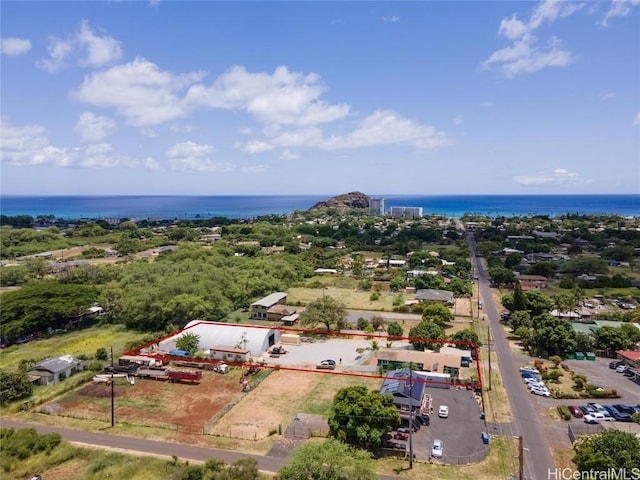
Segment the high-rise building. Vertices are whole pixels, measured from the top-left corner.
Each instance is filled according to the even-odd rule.
[[[370,198],[369,205],[370,214],[376,216],[385,215],[385,198]]]
[[[423,215],[423,207],[391,207],[391,213],[390,211],[392,217],[401,218],[421,218]]]

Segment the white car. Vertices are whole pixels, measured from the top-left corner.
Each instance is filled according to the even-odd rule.
[[[533,379],[529,379],[523,382],[529,386],[536,385],[541,386],[545,386],[544,382],[537,380]]]
[[[520,367],[520,372],[530,372],[535,374],[539,374],[540,373],[539,370],[533,367],[527,366],[522,366],[524,367]]]
[[[438,412],[438,416],[441,418],[447,418],[449,414],[449,407],[445,405],[441,405],[443,406],[440,406]]]
[[[442,458],[443,452],[443,444],[442,440],[438,439],[434,439],[432,447],[431,456],[434,458]]]
[[[551,394],[550,393],[548,389],[544,388],[532,388],[531,391],[531,393],[537,395],[546,397],[550,397]]]
[[[596,413],[591,413],[583,416],[583,418],[586,423],[590,423],[593,424],[597,423],[601,421],[614,421],[616,420],[612,417],[607,415],[602,414],[604,413],[594,412]]]

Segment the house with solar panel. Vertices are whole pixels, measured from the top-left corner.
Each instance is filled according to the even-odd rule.
[[[419,416],[430,413],[431,403],[431,395],[426,393],[427,378],[424,372],[417,372],[406,368],[402,368],[388,372],[380,388],[380,393],[385,394],[392,394],[394,403],[397,408],[401,418],[406,419],[410,417],[412,410],[414,416]]]

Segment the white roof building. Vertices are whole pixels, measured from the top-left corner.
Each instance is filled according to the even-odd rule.
[[[199,349],[204,350],[221,345],[236,348],[250,349],[252,356],[261,356],[273,345],[279,342],[281,331],[267,327],[262,327],[239,324],[212,322],[195,320],[188,323],[182,331],[174,336],[160,342],[160,349],[168,351],[176,348],[176,342],[183,333],[193,333],[199,337]]]

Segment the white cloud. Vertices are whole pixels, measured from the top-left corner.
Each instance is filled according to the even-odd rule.
[[[390,23],[395,23],[399,21],[400,21],[401,17],[396,15],[392,15],[394,16],[383,16],[381,17],[382,21]]]
[[[287,149],[285,149],[282,153],[280,158],[284,160],[296,160],[302,158],[301,154],[298,153],[294,151]]]
[[[136,58],[133,62],[120,65],[85,76],[83,83],[74,93],[76,99],[95,106],[115,108],[117,112],[127,118],[129,124],[136,126],[147,126],[158,125],[185,115],[187,111],[179,95],[180,91],[202,78],[203,72],[195,72],[179,75],[160,70],[156,65],[142,58]]]
[[[343,137],[337,136],[332,137],[325,142],[323,147],[331,149],[363,147],[381,145],[403,145],[421,149],[432,149],[451,144],[445,134],[437,131],[434,127],[421,125],[412,120],[400,117],[394,111],[380,110],[370,115],[363,120],[358,128]]]
[[[31,43],[29,40],[20,38],[2,38],[0,41],[0,50],[3,55],[12,56],[18,56],[27,53],[31,48]]]
[[[151,157],[147,157],[142,163],[145,168],[149,170],[157,170],[160,168],[160,164],[156,160]]]
[[[604,26],[608,26],[608,22],[611,18],[627,16],[633,10],[631,9],[640,5],[640,0],[612,0],[610,4],[609,8],[604,17],[599,23],[600,25]]]
[[[633,123],[635,125],[640,125],[640,111],[635,117]]]
[[[464,119],[463,115],[459,114],[460,115],[455,116],[452,121],[454,125],[458,126],[462,124]]]
[[[193,158],[176,158],[170,160],[171,167],[175,170],[191,173],[198,172],[228,172],[233,169],[231,164],[227,163],[215,163],[208,159],[202,158]]]
[[[617,96],[614,92],[604,92],[600,94],[599,93],[598,97],[601,102],[607,101],[613,99]]]
[[[185,99],[186,104],[197,106],[205,106],[210,108],[243,109],[263,123],[281,125],[312,125],[331,122],[345,117],[349,112],[350,107],[346,104],[330,105],[318,99],[325,89],[319,82],[319,76],[313,73],[306,75],[295,72],[290,72],[286,66],[277,67],[272,74],[247,72],[244,67],[235,66],[220,76],[209,86],[195,85],[190,88]]]
[[[76,35],[76,39],[81,49],[85,51],[85,56],[78,61],[81,66],[95,68],[110,64],[121,58],[122,54],[120,42],[111,37],[107,36],[99,37],[91,30],[87,21],[83,20],[81,24],[81,29]]]
[[[48,52],[50,57],[38,60],[37,65],[50,73],[56,73],[67,66],[67,59],[72,55],[79,56],[77,63],[83,67],[98,68],[112,63],[120,59],[122,55],[120,42],[109,36],[97,36],[90,27],[87,21],[83,19],[79,31],[74,35],[64,39],[53,36],[49,36]]]
[[[166,154],[168,158],[176,158],[199,157],[205,156],[212,152],[214,149],[213,145],[199,144],[190,141],[175,144]]]
[[[546,23],[551,23],[560,18],[567,17],[582,9],[586,5],[582,3],[574,3],[556,0],[543,0],[533,10],[527,23],[518,19],[516,14],[502,19],[498,31],[499,35],[504,36],[512,42],[510,46],[497,50],[482,64],[483,68],[488,69],[495,65],[499,67],[505,77],[512,78],[523,73],[532,73],[547,67],[557,67],[569,65],[574,59],[573,54],[569,51],[562,48],[559,40],[552,36],[545,48],[538,47],[538,40],[533,34],[539,27]]]
[[[170,160],[171,167],[175,170],[191,173],[196,172],[226,172],[232,170],[232,166],[228,163],[216,163],[207,157],[214,149],[213,145],[199,144],[189,141],[176,144],[165,153]]]
[[[242,167],[242,172],[246,174],[258,174],[263,172],[266,171],[266,167],[263,165],[256,165],[252,166]]]
[[[580,174],[569,171],[563,168],[559,168],[550,172],[546,172],[535,174],[517,176],[513,178],[518,184],[530,186],[530,185],[563,184],[575,183],[579,180]]]
[[[56,73],[66,67],[66,59],[73,49],[73,43],[67,40],[63,40],[55,37],[49,37],[49,44],[47,49],[49,53],[49,58],[39,60],[36,64],[40,68],[45,70],[50,73]]]
[[[367,147],[382,145],[402,145],[420,149],[432,149],[448,145],[451,143],[444,133],[437,131],[434,127],[422,125],[412,120],[400,117],[394,111],[379,110],[363,119],[358,127],[345,135],[333,135],[327,138],[323,136],[322,131],[316,127],[287,131],[272,139],[273,143],[286,147],[298,147],[302,146],[315,147],[331,150]]]
[[[11,124],[7,119],[3,117],[0,135],[0,160],[13,165],[22,166],[48,165],[57,167],[80,168],[98,168],[123,166],[127,167],[134,166],[134,162],[125,155],[114,153],[111,145],[99,143],[80,147],[58,147],[51,145],[49,141],[44,134],[44,127],[35,125],[18,127]]]
[[[266,142],[257,140],[253,140],[241,145],[240,143],[235,146],[242,148],[243,152],[250,155],[257,154],[272,150],[274,146]]]
[[[114,131],[116,127],[116,122],[108,117],[98,116],[90,112],[85,112],[80,115],[79,120],[75,126],[74,130],[78,133],[84,142],[100,142]]]

